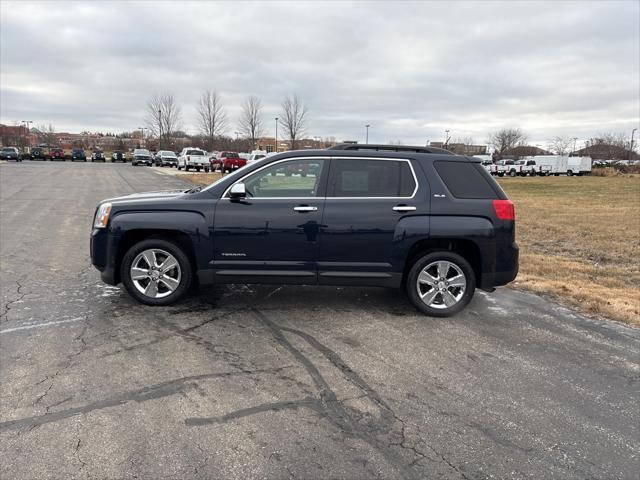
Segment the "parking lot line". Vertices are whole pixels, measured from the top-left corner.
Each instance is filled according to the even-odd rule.
[[[3,330],[0,330],[0,334],[10,333],[18,331],[31,329],[35,328],[39,328],[56,325],[75,322],[80,321],[84,319],[84,317],[77,317],[79,318],[67,319],[69,320],[54,321],[37,324],[28,325],[19,327],[11,328]]]

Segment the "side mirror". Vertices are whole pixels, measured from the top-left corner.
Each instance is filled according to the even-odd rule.
[[[246,196],[246,188],[244,183],[235,183],[231,188],[229,193],[230,197],[230,198],[235,199],[245,198]]]

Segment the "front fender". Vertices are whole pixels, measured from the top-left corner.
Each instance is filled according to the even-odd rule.
[[[120,238],[129,232],[141,230],[150,231],[156,230],[161,231],[173,231],[186,235],[190,240],[197,268],[206,268],[210,259],[212,250],[211,246],[210,231],[205,215],[199,212],[191,211],[162,211],[116,212],[110,220],[110,231],[114,237]]]

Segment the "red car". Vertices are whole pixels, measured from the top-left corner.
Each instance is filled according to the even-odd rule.
[[[233,171],[241,167],[246,165],[246,160],[240,157],[237,152],[223,151],[218,154],[215,159],[210,160],[212,171],[219,169],[224,173]]]
[[[65,161],[65,154],[63,149],[61,148],[52,148],[50,151],[50,158],[52,161],[55,160],[60,160]]]

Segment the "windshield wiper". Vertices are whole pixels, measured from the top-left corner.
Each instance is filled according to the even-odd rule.
[[[199,186],[195,187],[184,192],[187,193],[195,193],[201,191],[203,187],[202,186]]]

